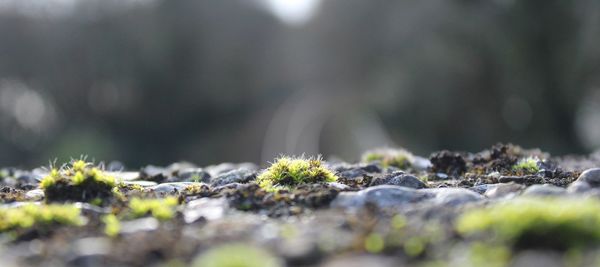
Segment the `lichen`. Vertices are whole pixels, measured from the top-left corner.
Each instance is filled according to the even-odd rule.
[[[284,157],[280,157],[266,170],[257,177],[257,182],[260,187],[268,191],[276,191],[280,189],[291,189],[298,185],[313,183],[335,182],[338,178],[333,172],[322,165],[321,157],[307,159],[302,157],[298,158]]]
[[[600,201],[592,199],[574,199],[540,198],[536,199],[524,198],[504,203],[499,203],[485,208],[469,211],[458,218],[456,225],[457,231],[467,237],[493,238],[492,241],[507,244],[519,248],[526,248],[540,246],[556,249],[565,249],[582,246],[591,243],[600,244]]]
[[[277,259],[267,252],[263,250],[253,246],[242,244],[226,244],[211,249],[202,254],[193,262],[192,266],[197,267],[279,267],[283,266],[280,260]]]
[[[361,158],[363,162],[368,163],[379,161],[384,168],[390,167],[396,167],[402,169],[406,169],[412,167],[412,162],[414,157],[413,154],[403,149],[381,148],[377,149],[371,150],[364,152]]]

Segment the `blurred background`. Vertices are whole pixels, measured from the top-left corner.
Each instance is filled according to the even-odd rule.
[[[57,157],[61,161],[84,154],[98,161],[120,160],[133,169],[146,164],[164,165],[183,159],[202,165],[226,161],[263,163],[282,153],[335,155],[349,161],[357,160],[363,150],[379,146],[401,146],[422,155],[441,149],[479,151],[499,141],[541,148],[554,154],[587,153],[600,147],[600,1],[516,0],[404,0],[205,0],[0,0],[0,166],[37,167]]]

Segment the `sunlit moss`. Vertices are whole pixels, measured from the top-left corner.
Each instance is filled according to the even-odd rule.
[[[405,241],[405,242],[403,246],[404,251],[407,255],[412,257],[416,257],[420,255],[424,252],[426,244],[424,240],[419,237],[412,237]]]
[[[6,208],[0,208],[0,232],[4,232],[8,231],[53,225],[53,224],[66,225],[74,225],[78,226],[83,224],[83,220],[80,214],[80,209],[72,205],[59,205],[55,204],[51,205],[45,205],[27,204],[22,206]]]
[[[146,199],[134,198],[130,200],[129,207],[131,210],[131,214],[136,218],[145,216],[149,214],[156,218],[160,220],[168,220],[173,218],[175,212],[174,209],[178,204],[177,198],[173,197],[168,197],[163,199]]]
[[[391,226],[393,229],[398,230],[403,228],[406,226],[407,222],[406,218],[402,215],[398,214],[394,216],[393,216],[391,220]]]
[[[103,202],[108,201],[111,195],[111,190],[116,184],[115,178],[107,174],[96,167],[91,163],[86,162],[82,160],[76,160],[59,169],[54,168],[40,181],[40,188],[44,189],[47,201],[63,201],[68,200],[88,202],[99,198]]]
[[[504,246],[500,246],[490,245],[482,243],[475,243],[470,246],[469,251],[469,259],[471,266],[480,266],[499,267],[503,267],[508,266],[511,258],[511,253],[510,249]]]
[[[121,227],[121,225],[119,220],[114,214],[105,215],[102,219],[105,225],[105,229],[104,230],[105,234],[111,237],[113,237],[119,234]]]
[[[385,242],[382,236],[382,235],[375,233],[370,233],[365,239],[364,244],[365,250],[369,252],[370,253],[378,253],[382,252],[385,247]]]
[[[414,156],[409,152],[403,149],[381,148],[377,149],[371,150],[364,152],[362,156],[362,161],[368,163],[377,161],[381,162],[382,166],[387,168],[391,166],[396,167],[402,169],[406,169],[411,167]]]
[[[535,157],[528,157],[522,159],[513,166],[512,169],[514,171],[521,175],[526,174],[533,174],[538,173],[540,169],[538,165],[539,159]]]
[[[456,230],[463,235],[486,238],[494,238],[494,241],[502,242],[519,247],[543,246],[558,249],[566,249],[583,246],[591,243],[600,244],[600,201],[593,199],[568,199],[552,198],[534,199],[525,198],[513,200],[509,202],[496,204],[489,207],[467,212],[457,219]]]
[[[253,246],[242,244],[230,244],[226,245],[222,245],[211,249],[199,256],[192,264],[193,267],[279,267],[283,266],[280,260],[277,259],[267,252],[263,250]]]
[[[300,184],[330,182],[335,182],[338,178],[333,172],[323,166],[320,158],[298,158],[282,157],[277,159],[271,166],[257,177],[257,182],[260,187],[268,191],[275,191],[279,189],[288,189]]]

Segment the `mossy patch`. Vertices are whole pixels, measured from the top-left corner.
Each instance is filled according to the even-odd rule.
[[[467,212],[457,219],[456,230],[464,236],[491,238],[497,242],[520,248],[542,247],[561,250],[593,244],[600,244],[600,201],[592,199],[570,199],[548,198],[535,199],[523,198],[504,203],[500,203],[484,208]]]
[[[521,175],[534,174],[539,173],[540,169],[538,165],[539,159],[535,157],[529,157],[519,160],[514,166],[513,164],[512,169],[516,174]]]
[[[242,244],[229,244],[213,248],[204,253],[197,258],[192,265],[195,267],[279,267],[283,266],[279,260],[263,250],[253,246]]]
[[[38,228],[38,230],[42,230],[47,229],[54,225],[61,225],[78,226],[84,223],[83,219],[80,214],[80,209],[73,205],[68,204],[62,205],[57,204],[47,205],[26,204],[21,206],[6,208],[0,208],[0,232],[18,232],[33,228]]]
[[[175,212],[175,208],[178,204],[177,198],[173,197],[169,197],[162,199],[142,199],[137,197],[132,199],[129,203],[129,208],[131,209],[131,213],[132,217],[137,218],[145,216],[150,215],[160,220],[168,220],[174,217]]]
[[[380,162],[383,167],[386,168],[391,166],[396,167],[400,169],[406,169],[411,168],[414,155],[406,150],[402,149],[382,148],[367,151],[361,156],[361,160],[366,163],[376,162],[376,161]]]
[[[276,191],[280,189],[291,189],[302,184],[309,184],[331,182],[337,181],[338,177],[330,170],[323,166],[320,157],[314,158],[300,158],[282,157],[277,159],[271,166],[257,177],[257,182],[261,188],[267,191]]]
[[[90,163],[81,160],[77,160],[59,169],[55,168],[51,169],[50,173],[43,178],[40,183],[40,187],[44,190],[47,202],[79,201],[86,202],[90,202],[94,201],[98,204],[106,204],[112,199],[112,190],[116,183],[115,178],[106,174],[101,170]],[[98,203],[97,199],[101,199],[100,203]]]

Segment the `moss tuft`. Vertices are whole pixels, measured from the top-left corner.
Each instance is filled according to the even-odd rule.
[[[535,157],[528,157],[522,159],[514,165],[513,164],[512,170],[518,174],[520,175],[535,174],[540,171],[540,169],[538,165],[539,159]]]
[[[271,255],[267,252],[253,246],[241,244],[230,244],[226,245],[222,245],[211,249],[199,256],[191,266],[198,267],[274,267],[279,267],[283,266],[281,261]]]
[[[383,167],[396,167],[402,169],[406,169],[411,167],[412,163],[414,157],[413,154],[403,149],[381,148],[377,149],[371,150],[364,152],[361,158],[363,162],[368,163],[379,161]]]
[[[582,246],[590,243],[600,244],[600,201],[592,199],[557,199],[551,198],[533,199],[526,198],[522,199],[516,199],[509,202],[496,204],[489,207],[467,212],[457,219],[456,230],[463,235],[484,238],[493,237],[495,241],[520,248],[527,248],[540,246],[555,249],[565,249]]]
[[[87,202],[96,201],[96,204],[102,204],[110,200],[112,195],[111,190],[116,184],[115,178],[106,174],[92,164],[81,160],[76,160],[60,169],[53,168],[48,175],[43,178],[40,183],[40,187],[45,191],[46,200],[50,202],[59,201],[82,201]],[[97,203],[97,199],[101,199],[103,203]]]
[[[334,182],[339,178],[331,171],[323,166],[320,157],[314,158],[300,158],[282,157],[277,159],[271,166],[257,177],[257,182],[260,187],[268,191],[276,191],[280,189],[290,189],[301,184],[313,183]]]

